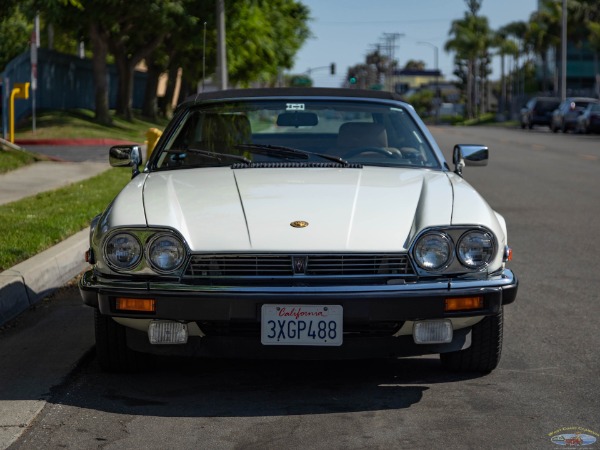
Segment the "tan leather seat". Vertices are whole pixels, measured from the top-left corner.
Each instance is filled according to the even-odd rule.
[[[345,151],[357,148],[374,147],[388,147],[387,133],[383,125],[378,123],[364,122],[348,122],[341,125],[338,132],[337,145],[338,150]]]

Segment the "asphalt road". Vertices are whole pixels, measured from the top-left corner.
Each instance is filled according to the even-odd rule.
[[[510,264],[521,280],[517,301],[505,308],[504,350],[501,364],[490,376],[456,376],[444,372],[435,357],[410,358],[392,362],[337,362],[325,363],[229,361],[165,359],[149,373],[133,375],[101,374],[91,350],[63,383],[46,395],[48,401],[32,424],[11,449],[56,448],[156,449],[181,448],[232,449],[344,449],[348,448],[473,449],[493,448],[540,449],[561,448],[550,441],[553,435],[579,432],[597,437],[598,442],[585,448],[600,448],[600,278],[598,272],[600,205],[600,136],[579,136],[497,128],[431,128],[449,158],[454,143],[483,143],[490,146],[491,158],[488,168],[466,167],[465,176],[506,219],[515,260]],[[51,303],[73,305],[79,293],[71,287],[57,294]],[[64,322],[90,319],[91,311],[80,307],[77,319],[72,308]],[[36,394],[23,389],[21,397],[7,400],[32,400]],[[12,335],[28,325],[26,321],[5,332]]]

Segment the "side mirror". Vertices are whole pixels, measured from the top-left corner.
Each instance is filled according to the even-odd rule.
[[[132,179],[140,173],[139,167],[142,163],[142,154],[141,147],[137,145],[121,145],[111,147],[109,153],[109,162],[112,167],[132,167]]]
[[[489,155],[489,151],[488,146],[467,144],[459,144],[454,147],[453,154],[453,163],[455,166],[454,172],[461,176],[462,176],[462,169],[466,166],[487,166]]]

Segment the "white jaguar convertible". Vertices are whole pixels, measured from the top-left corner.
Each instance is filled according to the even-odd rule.
[[[88,260],[92,265],[78,284],[85,304],[95,309],[97,357],[103,370],[124,371],[139,368],[144,353],[218,357],[329,359],[340,358],[390,358],[440,353],[442,364],[451,370],[489,372],[499,364],[502,342],[503,306],[516,300],[517,278],[505,265],[511,258],[505,222],[462,177],[463,166],[487,164],[488,148],[481,145],[456,145],[451,169],[433,138],[411,107],[389,92],[313,88],[229,90],[198,95],[181,104],[144,166],[139,146],[117,146],[109,151],[112,166],[132,166],[132,180],[92,224]]]

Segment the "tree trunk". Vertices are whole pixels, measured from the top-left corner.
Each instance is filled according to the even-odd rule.
[[[92,46],[93,56],[92,62],[95,97],[95,120],[99,123],[106,125],[112,124],[112,120],[110,116],[108,90],[108,74],[106,62],[108,50],[105,32],[99,28],[97,24],[91,23],[89,33]]]
[[[149,56],[160,44],[164,38],[165,33],[158,35],[143,48],[133,54],[129,54],[125,44],[119,40],[121,37],[115,37],[108,42],[115,58],[118,74],[117,114],[121,115],[125,120],[132,121],[133,117],[132,105],[133,99],[134,74],[136,65],[145,58]]]
[[[115,47],[113,51],[118,74],[118,85],[117,96],[116,113],[124,119],[128,121],[133,121],[133,116],[132,104],[133,98],[133,85],[135,65],[132,62],[127,56],[124,49],[121,47]]]
[[[546,94],[548,90],[548,86],[547,73],[548,75],[547,66],[547,52],[542,51],[540,57],[541,55],[542,67],[542,84],[541,88],[543,93]]]
[[[166,118],[171,119],[173,112],[173,106],[176,88],[178,73],[179,68],[175,62],[169,64],[168,77],[166,89],[164,99],[162,106],[162,115]],[[169,61],[175,61],[172,54]]]
[[[473,91],[474,63],[473,59],[470,58],[468,61],[467,78],[467,91],[466,100],[467,118],[473,118]]]
[[[144,95],[144,99],[142,109],[142,115],[153,120],[156,120],[158,114],[157,97],[157,92],[160,76],[162,71],[160,66],[156,65],[153,59],[149,58],[146,60],[148,68],[147,77]]]

